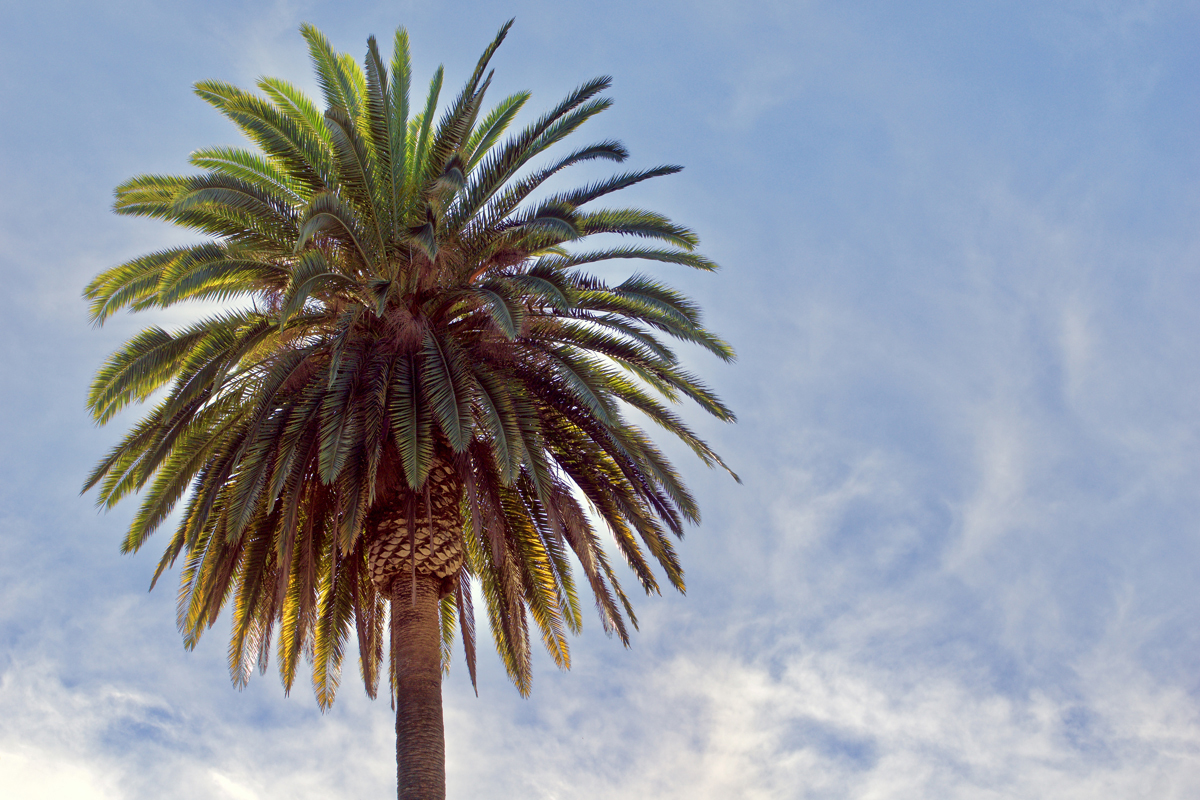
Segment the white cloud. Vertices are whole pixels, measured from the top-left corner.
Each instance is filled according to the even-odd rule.
[[[1131,666],[1093,656],[1080,667],[1087,677],[1078,696],[1057,696],[1037,691],[1017,697],[970,684],[955,675],[914,669],[882,669],[841,652],[790,652],[774,671],[752,657],[693,651],[661,663],[651,674],[631,677],[611,704],[594,708],[564,697],[542,711],[534,723],[452,717],[453,729],[469,733],[451,744],[460,757],[453,781],[461,796],[555,798],[585,795],[599,800],[631,797],[776,800],[825,797],[905,800],[909,798],[1188,797],[1200,789],[1200,707],[1182,691],[1163,688]]]
[[[226,795],[234,800],[258,800],[259,796],[257,793],[234,780],[227,777],[217,770],[210,771],[213,782],[217,784]]]
[[[990,551],[1021,525],[1028,522],[1027,474],[1029,460],[1036,457],[1027,442],[1029,425],[1011,410],[1002,406],[985,412],[976,424],[977,432],[975,437],[977,485],[971,497],[965,500],[962,507],[961,536],[947,563],[952,570],[961,571],[977,566],[977,559],[988,556]]]
[[[25,747],[18,749],[0,749],[0,783],[8,800],[117,800],[120,796],[113,787],[114,780],[90,764],[83,765],[42,750]]]
[[[633,660],[623,653],[574,675],[549,676],[529,702],[492,684],[478,700],[452,688],[448,695],[447,720],[451,796],[545,800],[583,796],[603,800],[641,796],[669,800],[717,800],[735,796],[758,800],[831,797],[894,800],[925,798],[1188,798],[1200,789],[1200,705],[1183,690],[1162,683],[1129,660],[1125,626],[1116,626],[1101,644],[1066,666],[1079,678],[1071,689],[1004,691],[947,665],[879,663],[861,654],[853,629],[834,635],[845,645],[821,646],[790,636],[757,653],[713,648],[704,636],[689,639],[673,654]],[[385,704],[350,701],[346,716],[254,725],[190,716],[188,699],[175,703],[117,687],[66,687],[54,679],[52,665],[38,664],[9,669],[0,685],[0,781],[15,799],[129,800],[162,796],[164,786],[179,798],[352,797],[388,792],[392,777],[390,715]],[[162,738],[142,732],[105,741],[113,730],[157,729]],[[860,621],[847,618],[836,624],[852,629]]]
[[[51,662],[13,664],[0,679],[0,782],[6,798],[41,800],[60,797],[93,800],[147,800],[166,796],[187,800],[227,797],[236,800],[273,797],[314,798],[373,796],[385,792],[393,780],[391,726],[386,704],[367,704],[360,698],[344,698],[336,712],[323,716],[312,713],[312,698],[283,699],[277,685],[269,687],[283,720],[270,713],[247,716],[236,708],[250,700],[226,687],[219,694],[199,684],[190,692],[167,698],[131,689],[120,683],[68,685],[61,680],[58,666]]]

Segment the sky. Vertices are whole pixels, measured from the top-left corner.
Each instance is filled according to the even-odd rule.
[[[110,213],[113,186],[139,172],[185,172],[192,149],[240,141],[233,128],[189,91],[195,81],[220,78],[248,88],[264,73],[316,90],[298,25],[312,21],[342,50],[362,57],[367,36],[410,30],[418,86],[443,62],[454,88],[507,17],[517,21],[495,60],[495,97],[528,88],[534,115],[592,76],[613,75],[613,107],[574,137],[623,140],[634,169],[678,162],[685,171],[632,189],[619,201],[654,208],[695,229],[720,273],[659,272],[701,302],[711,326],[738,348],[737,364],[684,354],[740,416],[731,427],[685,412],[744,479],[740,486],[664,441],[702,503],[704,519],[681,543],[688,594],[636,598],[641,627],[628,650],[587,617],[568,673],[538,655],[531,698],[521,699],[485,647],[476,698],[458,652],[445,687],[449,798],[827,799],[1188,798],[1200,796],[1200,333],[1200,49],[1200,7],[1190,2],[1040,0],[1036,2],[513,2],[8,2],[0,30],[0,272],[9,298],[0,327],[0,788],[8,800],[236,799],[389,797],[394,790],[393,720],[387,702],[368,700],[349,661],[336,705],[323,715],[303,681],[286,698],[273,668],[239,692],[228,681],[224,620],[189,653],[175,630],[172,581],[146,592],[160,550],[122,557],[118,545],[136,503],[101,514],[79,485],[134,415],[97,429],[84,409],[85,390],[102,359],[146,324],[182,324],[194,311],[117,318],[94,330],[79,293],[96,272],[189,235]]]

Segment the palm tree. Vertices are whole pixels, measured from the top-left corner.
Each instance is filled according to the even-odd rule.
[[[398,30],[389,70],[372,36],[362,70],[312,26],[303,26],[326,107],[323,111],[285,80],[263,78],[258,95],[215,80],[197,84],[196,92],[237,125],[259,150],[213,147],[192,153],[199,176],[138,176],[116,188],[116,213],[158,218],[204,234],[206,242],[151,253],[101,273],[85,289],[96,325],[118,311],[163,308],[186,301],[232,301],[227,309],[174,332],[150,326],[110,357],[97,374],[87,402],[100,424],[133,402],[158,401],[86,479],[107,509],[132,492],[145,493],[122,548],[134,552],[169,518],[175,530],[153,579],[184,555],[177,620],[190,649],[232,598],[231,674],[238,686],[275,651],[285,690],[291,690],[302,654],[310,661],[316,698],[323,710],[333,701],[348,640],[355,633],[366,692],[375,697],[385,653],[396,715],[399,798],[445,797],[441,679],[455,638],[461,638],[472,683],[476,681],[473,585],[479,588],[502,663],[523,695],[530,687],[530,618],[558,666],[569,667],[566,631],[578,632],[582,616],[569,553],[585,575],[605,630],[625,642],[636,618],[596,530],[604,527],[647,593],[660,591],[651,560],[681,592],[685,583],[671,540],[699,518],[697,504],[660,450],[626,416],[631,410],[671,431],[709,465],[725,465],[665,404],[686,396],[723,421],[733,414],[680,364],[660,333],[732,360],[732,349],[704,328],[698,308],[680,293],[642,274],[613,285],[581,269],[614,258],[716,268],[695,251],[697,236],[660,215],[637,209],[590,210],[593,201],[644,180],[677,172],[675,165],[628,172],[560,193],[537,192],[552,176],[582,161],[625,161],[623,145],[605,140],[536,164],[537,158],[608,106],[606,77],[590,81],[517,134],[503,138],[529,96],[518,92],[484,112],[489,62],[512,22],[491,42],[460,93],[435,121],[442,82],[440,67],[420,111],[409,108],[410,66],[407,33]],[[605,233],[634,238],[636,243],[581,251],[575,243]]]

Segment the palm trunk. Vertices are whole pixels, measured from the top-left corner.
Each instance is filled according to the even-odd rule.
[[[398,800],[445,800],[445,753],[441,685],[439,595],[440,580],[436,577],[417,574],[414,581],[409,575],[401,575],[393,582],[391,593],[392,645],[397,666],[396,713]]]

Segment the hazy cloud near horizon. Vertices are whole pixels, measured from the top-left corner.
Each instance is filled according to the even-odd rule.
[[[587,618],[568,674],[540,656],[531,699],[519,699],[493,656],[483,658],[478,699],[458,663],[446,683],[449,797],[862,798],[1190,798],[1200,792],[1200,492],[1200,320],[1199,13],[1187,2],[1059,3],[762,3],[746,14],[725,3],[617,4],[608,11],[526,1],[495,63],[497,94],[529,87],[536,112],[594,73],[613,73],[615,106],[581,136],[624,140],[636,167],[676,161],[687,169],[627,197],[696,228],[719,274],[665,274],[696,297],[741,355],[732,367],[687,355],[741,417],[725,428],[688,415],[745,479],[740,486],[671,449],[703,504],[705,521],[681,543],[689,595],[637,599],[642,628],[627,651]],[[145,593],[158,552],[121,557],[117,548],[132,506],[99,516],[78,485],[127,420],[97,431],[82,408],[85,389],[101,358],[147,321],[126,317],[90,330],[79,290],[95,272],[184,235],[110,214],[111,188],[136,172],[183,172],[192,148],[236,140],[234,130],[188,91],[193,81],[217,77],[248,87],[263,72],[314,88],[297,25],[310,20],[354,56],[404,23],[413,37],[419,83],[443,60],[454,86],[503,19],[484,5],[278,3],[259,9],[192,3],[21,7],[0,33],[0,100],[16,112],[1,130],[0,266],[15,301],[4,317],[0,489],[0,786],[13,800],[389,796],[395,788],[391,709],[364,697],[354,663],[347,664],[337,705],[323,716],[303,684],[286,699],[272,671],[238,693],[227,682],[222,624],[191,654],[181,648],[170,585]]]

